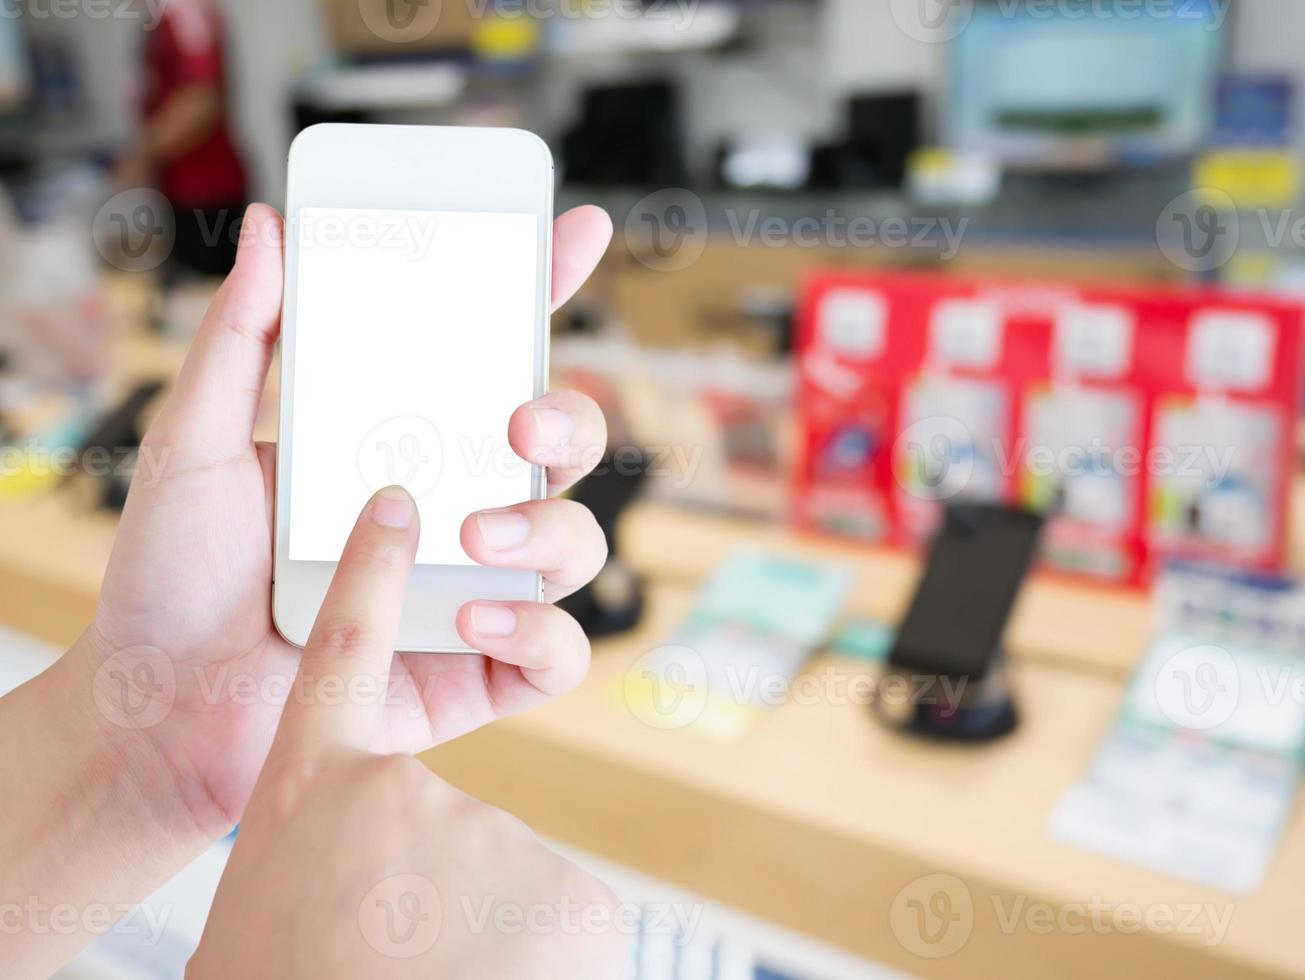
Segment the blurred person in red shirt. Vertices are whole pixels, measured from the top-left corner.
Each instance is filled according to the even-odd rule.
[[[248,197],[245,165],[233,139],[228,114],[226,39],[222,13],[216,0],[137,0],[149,8],[150,17],[143,52],[142,126],[134,143],[117,164],[117,177],[125,186],[156,186],[170,202],[175,213],[176,235],[173,258],[181,265],[203,275],[225,275],[234,263],[238,231]]]

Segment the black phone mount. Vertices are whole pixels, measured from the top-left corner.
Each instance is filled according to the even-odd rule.
[[[590,637],[608,636],[634,628],[642,616],[645,594],[644,580],[625,563],[619,552],[616,530],[620,516],[636,498],[647,477],[650,461],[642,451],[626,448],[619,456],[605,455],[595,471],[575,488],[571,498],[586,506],[593,514],[607,540],[609,555],[607,562],[592,582],[559,602],[559,606],[572,615]]]
[[[885,725],[909,734],[956,741],[984,742],[1004,735],[1016,728],[1018,717],[1002,637],[1038,545],[1044,518],[1026,510],[985,503],[955,503],[947,507],[923,574],[888,660],[873,702],[873,712]]]
[[[87,469],[82,464],[89,453],[99,451],[112,456],[121,452],[134,452],[139,450],[144,433],[141,417],[150,404],[167,388],[162,380],[150,380],[137,385],[119,404],[103,416],[96,428],[77,450],[78,467],[61,482],[62,487],[77,481],[77,475]],[[115,467],[96,478],[91,493],[94,506],[118,512],[124,508],[131,480],[129,472]]]
[[[908,734],[945,740],[979,742],[998,738],[1011,732],[1018,725],[1018,712],[1010,686],[1004,650],[994,654],[984,675],[955,675],[923,674],[889,662],[871,706],[877,718],[889,727]]]

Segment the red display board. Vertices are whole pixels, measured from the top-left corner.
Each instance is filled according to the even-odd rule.
[[[1277,571],[1283,563],[1302,364],[1302,305],[1211,290],[1141,290],[1052,283],[972,282],[941,277],[832,272],[810,278],[802,293],[798,329],[800,443],[794,500],[795,519],[802,528],[898,544],[916,544],[931,533],[946,499],[987,499],[1020,504],[1049,514],[1042,559],[1051,567],[1111,582],[1142,584],[1158,561],[1169,556],[1211,560],[1251,569]]]

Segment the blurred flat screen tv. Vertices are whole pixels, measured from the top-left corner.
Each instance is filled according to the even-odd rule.
[[[1011,0],[974,0],[970,22],[949,45],[943,120],[945,142],[956,148],[985,153],[1007,164],[1050,169],[1086,169],[1122,164],[1159,164],[1189,155],[1201,145],[1212,127],[1215,93],[1222,56],[1227,0],[1181,0],[1161,5],[1102,4],[1099,0],[1060,0],[1053,4],[1018,3]]]

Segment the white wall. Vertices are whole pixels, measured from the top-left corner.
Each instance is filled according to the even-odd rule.
[[[284,194],[285,158],[291,136],[290,92],[294,79],[329,56],[330,51],[321,22],[317,0],[222,0],[228,12],[228,26],[234,46],[233,78],[236,125],[255,174],[255,196],[281,204]]]

